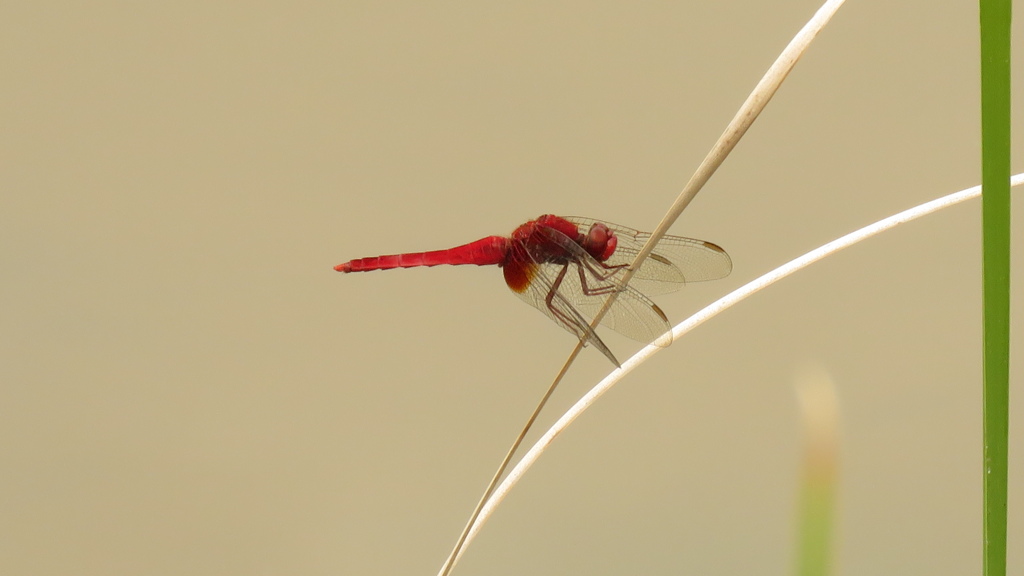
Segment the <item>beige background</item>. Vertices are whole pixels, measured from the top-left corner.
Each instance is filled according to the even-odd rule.
[[[0,282],[0,574],[434,574],[506,447],[573,344],[571,337],[507,292],[497,268],[438,268],[343,276],[330,267],[353,257],[450,246],[509,230],[540,213],[579,214],[651,229],[762,73],[818,5],[815,0],[727,3],[224,3],[8,3],[1,9]],[[459,566],[459,574],[791,574],[799,435],[793,382],[802,365],[815,362],[832,372],[842,404],[842,470],[836,554],[843,575],[980,573],[980,204],[974,201],[869,241],[777,285],[707,324],[635,373],[564,434],[501,509]],[[726,246],[736,263],[732,277],[658,299],[675,320],[773,267],[843,233],[910,206],[979,183],[977,3],[851,0],[797,68],[758,123],[672,231]],[[1010,573],[1024,573],[1023,299],[1016,297]],[[588,349],[542,419],[547,424],[611,366]],[[1024,250],[1016,235],[1015,282],[1024,286]],[[608,334],[608,343],[624,358],[637,344]],[[1024,61],[1018,17],[1015,62]],[[1015,133],[1024,118],[1018,91]],[[1024,223],[1019,195],[1014,224]]]

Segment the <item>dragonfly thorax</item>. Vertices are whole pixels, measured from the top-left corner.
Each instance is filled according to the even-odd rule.
[[[549,233],[543,233],[536,237],[539,228],[550,229],[561,235],[567,240],[581,247],[593,258],[600,262],[608,260],[615,252],[618,242],[616,235],[610,227],[600,222],[593,222],[585,234],[576,223],[554,215],[546,214],[517,228],[512,235],[512,239],[526,245],[532,257],[540,262],[563,263],[573,259],[571,250],[568,251],[556,241],[552,242]]]

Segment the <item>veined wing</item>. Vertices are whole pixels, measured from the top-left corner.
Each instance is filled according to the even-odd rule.
[[[631,281],[629,286],[635,286],[646,294],[659,294],[679,290],[684,283],[719,279],[728,276],[732,269],[731,257],[720,247],[713,243],[691,238],[665,235],[657,244],[649,257],[643,262]],[[618,239],[617,249],[605,264],[609,266],[629,265],[650,237],[651,234],[616,224],[583,217],[564,217],[579,227],[584,235],[595,222],[600,222],[612,230]]]

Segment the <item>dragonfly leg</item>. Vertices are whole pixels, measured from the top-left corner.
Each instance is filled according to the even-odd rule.
[[[628,264],[611,265],[595,260],[584,260],[583,263],[595,278],[604,281],[624,271],[628,268]],[[600,265],[600,269],[594,266],[594,264]]]
[[[568,270],[569,263],[566,263],[553,281],[550,289],[545,299],[546,305],[551,314],[573,332],[585,344],[592,344],[606,356],[612,363],[621,369],[621,364],[603,341],[576,311],[576,317],[560,309],[554,302],[555,297],[560,298],[562,303],[566,304],[571,312],[575,312],[558,292]]]
[[[568,269],[568,264],[565,264],[553,281],[550,289],[545,299],[546,306],[551,313],[562,322],[573,329],[574,332],[582,339],[586,339],[586,331],[576,320],[565,313],[558,307],[554,305],[553,301],[563,280]]]
[[[592,287],[588,285],[586,274],[582,266],[577,266],[577,270],[580,280],[581,288],[584,294],[589,296],[594,295],[603,295],[615,292],[620,289],[617,285],[609,283],[598,287]],[[598,279],[602,281],[606,280],[615,274],[617,270],[605,276],[596,275]],[[624,268],[623,264],[614,268]]]

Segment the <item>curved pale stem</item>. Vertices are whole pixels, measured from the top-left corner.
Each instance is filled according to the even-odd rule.
[[[672,335],[675,340],[716,315],[757,292],[825,257],[896,226],[948,207],[979,196],[982,188],[977,186],[920,205],[894,215],[839,238],[801,256],[741,287],[708,306],[673,328]],[[570,408],[531,448],[516,465],[482,508],[477,519],[468,532],[463,550],[475,536],[486,521],[512,488],[558,435],[562,432],[592,404],[627,374],[658,352],[667,349],[650,344],[639,351],[607,376]],[[1011,186],[1024,185],[1024,173],[1010,177]]]

